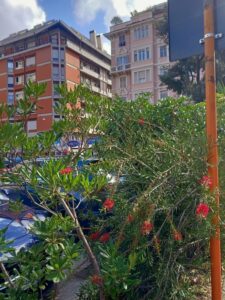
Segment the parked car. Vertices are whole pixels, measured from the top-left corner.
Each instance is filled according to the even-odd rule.
[[[0,229],[7,228],[5,235],[6,240],[12,241],[11,245],[17,252],[21,247],[25,247],[37,239],[28,231],[34,222],[34,219],[45,220],[47,213],[43,210],[36,206],[26,194],[25,190],[21,190],[15,186],[2,186],[0,189]],[[1,253],[0,258],[1,260]]]
[[[41,210],[34,205],[26,195],[24,191],[15,186],[4,186],[0,188],[0,230],[4,229],[2,238],[3,237],[8,244],[7,246],[10,252],[5,251],[2,254],[0,251],[0,262],[7,264],[12,256],[10,249],[14,250],[16,253],[22,249],[27,249],[39,240],[37,238],[30,230],[35,220],[36,219],[43,220],[47,217],[45,211]],[[0,291],[4,291],[7,286],[7,282],[0,280]],[[12,278],[13,281],[17,279],[17,276]]]

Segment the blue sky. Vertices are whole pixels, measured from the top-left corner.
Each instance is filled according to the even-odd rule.
[[[73,27],[78,31],[87,36],[89,35],[89,31],[93,29],[95,29],[97,33],[103,33],[107,31],[108,29],[103,20],[104,20],[104,13],[103,11],[99,11],[96,15],[95,19],[93,21],[89,22],[84,22],[76,21],[76,17],[74,13],[74,8],[73,1],[69,0],[62,0],[58,1],[52,0],[40,0],[42,1],[38,1],[45,11],[47,15],[47,19],[61,19],[67,23],[69,25]]]
[[[88,37],[89,37],[89,31],[94,29],[99,34],[101,34],[109,31],[110,22],[113,16],[118,15],[124,20],[128,20],[130,16],[130,12],[134,10],[141,11],[152,5],[166,1],[167,0],[0,0],[1,5],[0,16],[0,39],[5,37],[12,33],[28,28],[28,29],[47,20],[54,19],[61,19],[81,33]],[[108,40],[104,39],[103,44],[108,51],[110,50],[110,44]]]

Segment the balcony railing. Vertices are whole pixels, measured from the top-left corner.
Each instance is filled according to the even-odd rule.
[[[117,66],[111,68],[111,72],[113,73],[116,72],[120,72],[124,71],[129,70],[131,66],[130,64],[131,63]]]

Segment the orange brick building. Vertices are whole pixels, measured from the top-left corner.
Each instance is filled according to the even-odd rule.
[[[66,83],[69,88],[73,89],[75,85],[82,83],[86,84],[95,92],[111,98],[111,83],[110,72],[111,60],[109,55],[102,49],[101,36],[96,36],[94,31],[90,31],[90,40],[61,21],[52,20],[36,26],[30,30],[25,30],[12,34],[7,38],[0,42],[0,101],[12,105],[23,97],[23,90],[24,86],[29,80],[39,82],[44,82],[48,85],[45,92],[38,100],[38,109],[31,115],[27,125],[29,134],[33,134],[49,130],[53,121],[59,118],[54,112],[54,106],[60,97],[55,90],[56,86],[62,83]]]

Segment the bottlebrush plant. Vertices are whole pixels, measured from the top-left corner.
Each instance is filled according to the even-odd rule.
[[[26,123],[29,119],[31,103],[35,97],[38,105],[38,98],[43,90],[39,85],[29,84],[25,93],[25,99],[19,123],[11,124],[10,120],[12,116],[17,114],[17,107],[9,108],[4,105],[0,105],[0,154],[2,169],[0,176],[0,182],[10,182],[22,187],[24,183],[39,197],[32,199],[39,208],[49,212],[46,221],[36,223],[32,229],[39,239],[39,243],[25,252],[13,256],[18,265],[16,272],[22,279],[9,286],[5,294],[13,299],[20,294],[27,294],[24,290],[28,282],[33,283],[29,288],[29,299],[38,299],[38,289],[44,289],[48,281],[58,282],[64,280],[68,269],[73,269],[73,260],[79,258],[80,253],[86,253],[92,264],[93,273],[80,293],[80,299],[178,299],[197,299],[202,287],[194,283],[193,276],[197,271],[197,283],[209,270],[209,239],[214,231],[211,221],[216,208],[214,204],[214,196],[210,191],[211,178],[207,177],[207,147],[205,135],[205,103],[193,105],[186,98],[164,100],[155,105],[150,104],[145,97],[141,97],[134,102],[125,102],[119,99],[111,100],[94,94],[83,86],[79,86],[73,91],[68,91],[64,85],[59,88],[61,96],[55,109],[61,119],[52,125],[52,129],[39,135],[28,137]],[[225,112],[222,94],[218,102],[219,108],[219,143],[222,158],[224,154],[225,137],[224,130]],[[60,140],[63,149],[72,138],[80,141],[79,151],[63,151],[65,155],[56,159],[55,154],[56,143]],[[24,161],[12,169],[5,169],[3,165],[5,158],[13,160],[18,154]],[[87,161],[93,153],[98,157],[97,163],[80,166],[79,161]],[[87,142],[91,135],[100,135],[99,141],[90,149]],[[221,197],[223,197],[224,162],[221,158]],[[37,165],[38,157],[46,157],[44,165]],[[74,192],[79,192],[80,198],[75,200]],[[3,277],[7,280],[7,268]]]

